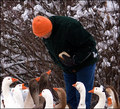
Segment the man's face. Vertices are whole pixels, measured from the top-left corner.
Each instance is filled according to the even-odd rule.
[[[41,37],[46,39],[49,38],[52,32],[49,32],[49,33]]]

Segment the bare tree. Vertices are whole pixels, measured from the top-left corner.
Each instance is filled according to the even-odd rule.
[[[48,71],[50,69],[52,70],[51,81],[55,87],[64,87],[64,82],[62,73],[61,69],[57,67],[51,59],[42,41],[38,38],[33,35],[31,26],[33,17],[37,15],[42,15],[46,16],[53,15],[60,15],[73,17],[80,21],[84,26],[94,37],[96,39],[99,56],[99,62],[98,60],[95,76],[95,85],[100,84],[105,85],[103,86],[111,85],[115,88],[120,96],[120,42],[120,37],[118,37],[120,27],[119,20],[119,9],[116,9],[115,4],[119,6],[120,2],[117,0],[112,1],[112,5],[113,9],[112,11],[107,10],[108,1],[94,0],[96,1],[91,0],[87,0],[83,3],[78,0],[32,0],[28,1],[13,0],[15,1],[9,0],[4,0],[6,1],[0,0],[1,6],[0,5],[1,10],[1,15],[0,19],[1,25],[0,32],[1,30],[1,35],[0,39],[1,45],[1,58],[0,56],[1,63],[0,68],[1,66],[1,72],[0,77],[3,78],[9,75],[18,78],[22,82],[28,82],[29,79],[40,76],[44,72]],[[81,11],[84,13],[87,13],[87,16],[83,16],[78,12]],[[105,9],[104,11],[97,9],[99,8]],[[79,10],[79,6],[83,7]]]

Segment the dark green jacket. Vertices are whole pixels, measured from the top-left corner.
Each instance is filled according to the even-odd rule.
[[[62,68],[64,72],[69,73],[75,72],[79,70],[79,69],[89,65],[93,64],[97,61],[97,57],[95,53],[97,53],[95,40],[94,39],[91,35],[91,34],[86,31],[80,23],[80,22],[76,20],[69,17],[57,16],[53,16],[48,18],[51,20],[53,26],[52,33],[50,37],[46,39],[43,38],[43,42],[44,42],[49,52],[49,53],[56,64],[57,64]],[[62,51],[66,51],[71,57],[74,56],[75,56],[75,61],[76,65],[71,67],[68,67],[62,64],[58,56]]]

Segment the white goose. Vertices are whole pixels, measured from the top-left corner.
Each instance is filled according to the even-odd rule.
[[[17,105],[16,106],[15,102],[10,92],[10,85],[14,82],[19,80],[11,77],[5,77],[2,82],[2,92],[4,99],[5,108],[14,108],[15,107],[16,109]]]
[[[120,105],[118,93],[116,91],[112,86],[108,86],[106,89],[106,91],[110,97],[109,96],[107,100],[108,102],[108,108],[120,108]],[[110,106],[110,104],[111,104],[111,105]]]
[[[79,104],[77,108],[79,109],[80,108],[84,108],[85,109],[86,107],[86,102],[85,104],[86,96],[86,90],[84,84],[81,82],[76,82],[76,83],[72,85],[72,86],[76,88],[80,94],[80,99]]]
[[[44,97],[46,102],[45,109],[53,108],[53,96],[50,90],[48,89],[43,89],[39,96],[43,96]]]
[[[103,87],[99,86],[101,87],[94,87],[91,91],[90,89],[89,93],[93,93],[99,96],[99,98],[98,102],[94,108],[105,108],[106,98],[105,92],[103,92]]]
[[[23,99],[25,102],[25,100],[27,96],[29,91],[28,88],[24,90],[22,90]]]
[[[29,89],[28,88],[28,92],[27,95],[25,99],[24,106],[24,108],[33,108],[35,105],[31,96]]]
[[[28,88],[23,85],[25,84],[17,84],[13,90],[13,97],[18,107],[19,105],[19,108],[23,108],[24,106],[24,102],[22,93],[22,89],[23,90]]]

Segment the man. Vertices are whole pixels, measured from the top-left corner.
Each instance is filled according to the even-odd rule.
[[[90,94],[87,92],[93,88],[94,78],[94,74],[97,60],[98,56],[97,55],[96,44],[94,39],[91,35],[91,34],[86,31],[83,27],[80,22],[74,19],[69,17],[59,16],[53,16],[48,18],[43,16],[38,16],[33,19],[32,26],[33,32],[34,34],[42,39],[45,45],[46,46],[51,57],[54,61],[63,71],[64,78],[66,87],[67,98],[67,102],[73,109],[77,108],[79,101],[80,98],[79,95],[78,91],[71,85],[77,82],[75,81],[80,81],[84,83],[86,90],[86,108],[90,108],[91,94]]]

